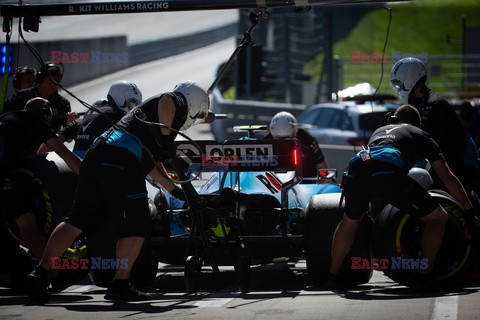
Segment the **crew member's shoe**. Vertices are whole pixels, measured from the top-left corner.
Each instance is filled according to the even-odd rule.
[[[48,270],[45,269],[39,266],[37,266],[26,278],[25,285],[28,296],[32,302],[39,304],[43,304],[48,302],[49,298],[48,288],[49,284],[48,277]]]
[[[442,285],[434,275],[431,271],[430,273],[416,275],[415,283],[411,286],[415,291],[424,292],[436,291],[442,288]]]
[[[329,290],[334,290],[343,289],[349,286],[348,284],[343,281],[342,280],[338,275],[331,274],[330,273],[326,283],[325,284],[325,288]]]
[[[104,297],[106,300],[123,301],[146,301],[151,300],[151,296],[147,293],[137,290],[133,285],[128,282],[128,279],[121,279],[123,280],[114,279],[114,281],[109,285],[106,293]]]
[[[62,291],[71,286],[76,284],[83,279],[88,275],[89,269],[73,269],[71,270],[59,270],[58,274],[53,278],[51,280],[51,287],[49,291],[51,293],[58,293]]]

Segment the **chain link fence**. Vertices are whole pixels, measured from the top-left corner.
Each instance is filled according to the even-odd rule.
[[[427,84],[445,98],[450,100],[459,99],[480,99],[480,54],[470,54],[468,55],[439,55],[423,57],[425,63],[427,68],[428,76]],[[397,59],[384,59],[384,63],[381,58],[375,63],[376,59],[362,59],[362,57],[340,57],[336,56],[334,59],[334,92],[359,83],[367,82],[376,88],[381,81],[378,92],[391,93],[393,92],[389,82],[390,72]],[[383,70],[383,80],[381,76]]]

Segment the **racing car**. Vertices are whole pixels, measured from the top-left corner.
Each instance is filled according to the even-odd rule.
[[[295,139],[277,140],[255,140],[248,137],[238,140],[228,140],[222,143],[217,141],[177,142],[177,163],[170,166],[178,172],[187,172],[179,178],[184,181],[182,185],[189,203],[179,202],[161,188],[153,201],[160,215],[156,223],[164,231],[169,229],[170,233],[166,241],[160,236],[162,244],[154,249],[160,262],[177,264],[185,262],[185,283],[188,292],[196,292],[197,280],[203,266],[210,265],[218,273],[218,265],[234,265],[238,289],[242,292],[249,292],[250,265],[267,263],[280,260],[295,262],[306,257],[307,271],[313,285],[320,285],[327,279],[330,262],[331,240],[342,213],[338,200],[330,211],[324,203],[321,208],[317,202],[311,202],[312,196],[319,194],[341,194],[341,190],[336,183],[336,169],[320,170],[318,176],[313,178],[303,178],[299,141]],[[350,254],[366,258],[371,256],[366,227],[358,235],[355,248]],[[352,270],[345,267],[345,272],[353,283],[367,283],[371,276],[371,270]],[[244,126],[244,130],[249,131],[262,126]]]

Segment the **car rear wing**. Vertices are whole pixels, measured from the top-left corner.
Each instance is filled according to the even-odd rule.
[[[175,141],[176,153],[176,157],[181,160],[182,167],[186,172],[191,164],[197,164],[207,171],[215,171],[215,169],[222,171],[244,172],[245,171],[266,171],[281,172],[294,171],[296,176],[302,178],[301,148],[299,139],[285,139],[283,140],[228,140],[222,143],[217,141],[208,140],[196,141],[194,143],[187,141]]]
[[[290,180],[283,183],[281,187],[281,205],[283,214],[285,214],[288,207],[288,191],[303,179],[301,145],[299,139],[293,139],[271,140],[267,139],[261,140],[254,140],[246,139],[244,140],[228,140],[222,143],[217,141],[195,141],[195,143],[188,141],[175,141],[176,149],[176,160],[182,161],[175,161],[175,167],[180,167],[185,173],[191,167],[200,166],[201,170],[210,171],[217,171],[244,172],[253,171],[286,172],[295,172],[294,176]]]

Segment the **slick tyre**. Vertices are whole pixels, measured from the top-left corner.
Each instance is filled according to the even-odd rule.
[[[250,256],[246,254],[242,254],[237,257],[234,267],[235,273],[236,283],[238,288],[240,292],[244,294],[249,292],[250,290],[251,275]]]
[[[184,272],[184,279],[185,287],[188,293],[192,294],[197,292],[198,283],[202,265],[202,261],[199,257],[195,256],[188,256],[185,261]]]
[[[61,158],[43,154],[19,161],[16,167],[11,170],[4,181],[0,181],[1,186],[0,191],[0,198],[3,205],[1,210],[5,210],[5,222],[11,236],[19,243],[23,244],[18,226],[9,216],[10,208],[19,204],[12,201],[21,201],[27,204],[27,207],[34,212],[38,228],[42,236],[47,240],[56,225],[62,221],[66,212],[72,207],[73,197],[77,182],[76,177],[70,178],[73,174],[69,168],[60,164]],[[21,194],[21,200],[19,198]]]
[[[344,208],[344,203],[339,207],[341,193],[332,193],[330,194],[321,194],[313,196],[310,200],[306,213],[306,227],[305,242],[307,273],[311,284],[315,286],[322,286],[328,278],[331,260],[332,240],[336,228],[343,216]],[[370,239],[370,220],[365,216],[358,230],[351,249],[338,276],[344,284],[355,285],[369,282],[372,275],[372,269],[351,269],[351,257],[359,257],[363,259],[371,260]]]
[[[418,265],[414,264],[403,265],[402,261],[406,259],[412,259],[420,262],[421,239],[424,228],[424,223],[410,215],[408,212],[404,212],[388,204],[378,216],[374,229],[373,251],[376,258],[389,260],[388,268],[382,271],[390,278],[400,284],[415,288],[417,282],[422,277],[418,276],[419,269],[426,269],[428,261],[424,261]],[[430,191],[430,193],[448,213],[448,219],[445,228],[445,232],[440,249],[437,255],[433,270],[434,278],[438,285],[447,285],[455,282],[469,268],[475,249],[474,240],[467,227],[461,207],[447,194],[434,191]],[[392,263],[395,258],[396,264]]]

